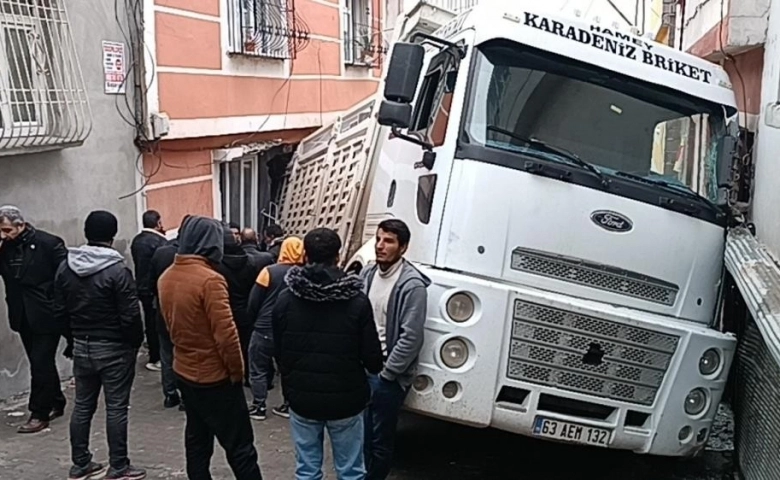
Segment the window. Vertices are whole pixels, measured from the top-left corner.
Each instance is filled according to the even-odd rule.
[[[291,30],[289,26],[289,16],[291,12],[286,0],[228,0],[231,7],[229,14],[229,27],[230,53],[271,58],[286,59],[291,57],[290,40]]]
[[[70,34],[66,13],[59,0],[3,0],[0,4],[0,154],[11,154],[30,146],[55,148],[81,143],[89,133],[91,122],[84,85]]]
[[[343,35],[345,63],[355,65],[373,66],[377,58],[377,54],[381,47],[378,43],[379,35],[373,24],[371,0],[345,0],[343,19]]]
[[[220,163],[219,168],[219,176],[222,220],[226,222],[234,222],[244,227],[250,227],[256,229],[260,226],[258,204],[259,193],[258,168],[258,162],[257,157],[249,157]]]
[[[416,133],[434,146],[441,146],[444,142],[451,103],[457,75],[459,61],[450,51],[443,51],[433,58],[424,78],[409,131]]]

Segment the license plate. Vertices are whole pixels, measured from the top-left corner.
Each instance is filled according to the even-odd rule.
[[[533,431],[534,435],[545,438],[568,442],[604,447],[608,447],[611,434],[610,430],[601,428],[584,426],[576,424],[540,417],[536,417]]]

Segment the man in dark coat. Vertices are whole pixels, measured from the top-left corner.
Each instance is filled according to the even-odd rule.
[[[59,324],[53,314],[53,283],[57,269],[68,254],[63,239],[35,228],[26,222],[18,208],[4,205],[0,210],[0,275],[4,281],[10,328],[19,333],[29,361],[31,373],[31,389],[28,407],[31,413],[29,420],[18,429],[19,433],[36,433],[48,427],[50,420],[63,415],[66,402],[62,392],[56,364],[56,355],[61,336],[67,332],[63,325]]]
[[[257,234],[252,228],[245,228],[240,232],[241,247],[245,250],[248,255],[258,257],[259,261],[263,268],[272,265],[276,260],[272,254],[263,251],[260,246]]]
[[[272,314],[274,342],[282,378],[283,393],[290,403],[291,417],[290,424],[296,452],[296,478],[321,478],[324,430],[329,430],[337,478],[364,478],[366,473],[363,456],[364,422],[363,412],[369,402],[370,390],[366,373],[375,374],[381,371],[383,360],[378,334],[373,319],[372,307],[366,295],[362,292],[363,285],[358,276],[347,275],[336,265],[342,242],[333,230],[318,227],[304,237],[305,267],[293,267],[286,276],[289,288],[280,294]]]
[[[168,244],[158,248],[152,257],[149,278],[149,289],[153,292],[155,308],[156,325],[160,348],[161,383],[164,396],[164,408],[171,408],[179,406],[179,410],[185,411],[176,384],[176,380],[173,368],[173,344],[166,325],[160,313],[159,304],[159,295],[157,285],[159,279],[162,275],[174,262],[179,245],[178,238],[171,240]],[[181,230],[189,215],[185,215],[178,230]]]
[[[254,318],[250,317],[248,312],[250,293],[255,281],[263,267],[259,262],[257,257],[251,256],[240,246],[231,230],[226,228],[224,232],[224,254],[221,262],[217,269],[227,282],[232,315],[238,331],[245,368],[245,383],[248,384],[249,372],[246,367],[249,363],[248,354],[249,345],[254,327]]]
[[[73,344],[73,368],[76,386],[76,398],[70,424],[71,455],[73,464],[69,476],[71,480],[103,477],[108,480],[141,480],[147,477],[145,470],[133,467],[128,457],[128,412],[138,350],[143,340],[143,327],[136,286],[131,272],[120,253],[111,247],[118,230],[118,222],[114,215],[106,211],[93,211],[86,219],[84,229],[87,245],[70,249],[67,260],[60,265],[55,281],[55,315],[60,322],[68,326]],[[89,447],[91,425],[102,389],[106,410],[106,434],[108,442],[110,464],[108,468],[93,461]]]
[[[157,323],[153,292],[150,288],[149,276],[151,260],[156,250],[167,243],[161,217],[157,211],[149,210],[142,215],[143,230],[131,241],[131,252],[135,268],[136,280],[138,287],[138,296],[143,308],[146,338],[149,354],[146,368],[151,371],[161,371],[158,333],[156,327]]]
[[[278,224],[272,224],[265,227],[264,232],[264,240],[265,250],[272,256],[274,264],[277,261],[281,250],[281,245],[284,239],[284,230]]]

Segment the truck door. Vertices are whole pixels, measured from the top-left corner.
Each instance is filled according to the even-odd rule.
[[[409,259],[427,264],[433,264],[435,260],[449,175],[452,165],[456,138],[457,121],[450,123],[451,113],[456,103],[455,88],[462,59],[452,50],[442,50],[431,58],[417,94],[412,121],[407,133],[430,144],[437,156],[432,169],[422,164],[422,154],[419,147],[400,140],[388,142],[387,146],[398,150],[390,154],[395,160],[394,179],[397,183],[394,205],[390,210],[395,216],[407,222],[412,230],[412,240],[409,252]]]

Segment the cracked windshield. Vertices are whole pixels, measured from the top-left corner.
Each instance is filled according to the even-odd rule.
[[[558,155],[534,144],[540,142],[575,155],[598,168],[604,174],[621,173],[664,182],[698,193],[704,198],[717,198],[717,186],[714,180],[719,141],[726,135],[723,109],[718,110],[703,100],[698,102],[661,93],[655,94],[653,85],[628,85],[626,81],[583,67],[557,67],[554,57],[536,52],[520,52],[510,44],[500,42],[480,48],[476,62],[476,71],[465,128],[471,143],[519,153],[538,152],[551,161],[569,162],[565,155]],[[633,96],[623,91],[636,92]]]

